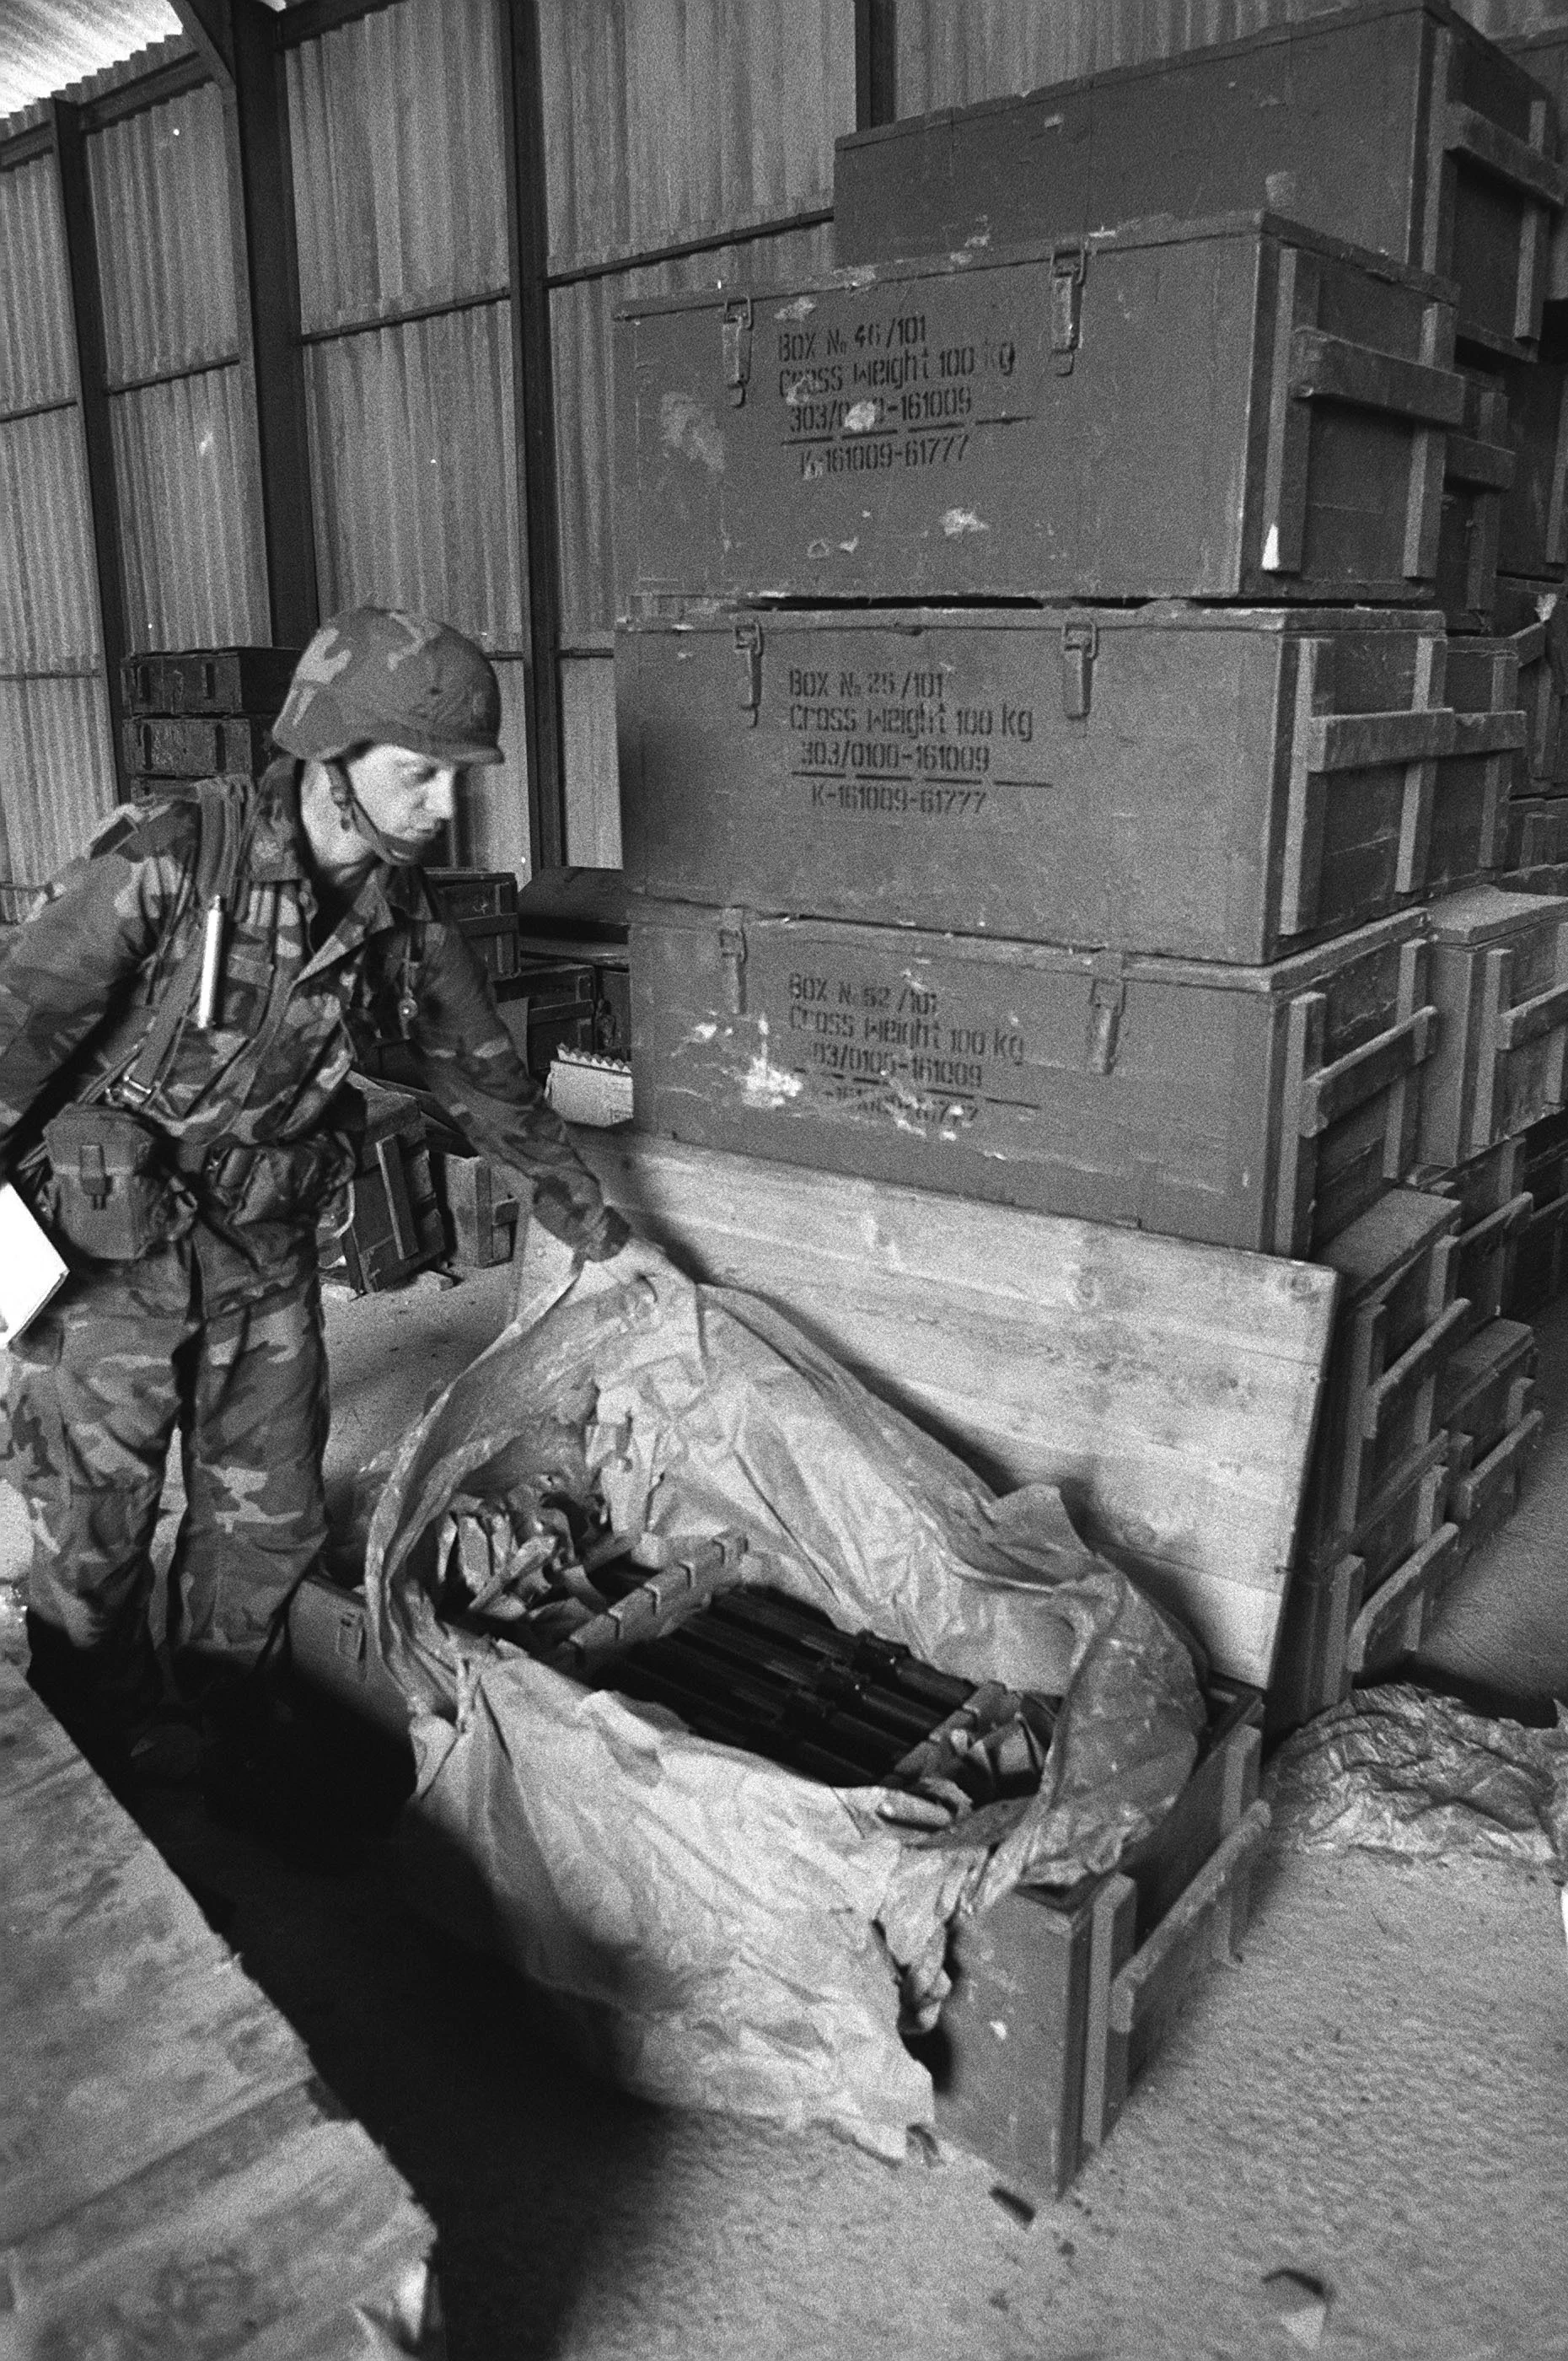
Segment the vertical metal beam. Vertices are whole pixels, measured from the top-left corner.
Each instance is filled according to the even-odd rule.
[[[77,105],[54,99],[50,111],[74,332],[78,403],[84,444],[99,608],[101,645],[105,670],[116,800],[126,801],[130,793],[124,758],[122,662],[128,652],[122,538],[109,410],[102,292],[82,111]]]
[[[233,85],[235,68],[229,0],[170,0],[184,31],[195,46],[212,78],[223,88]]]
[[[518,432],[519,542],[522,559],[526,649],[524,681],[531,859],[534,871],[565,861],[565,791],[559,673],[561,581],[548,256],[543,101],[537,0],[504,0],[506,156],[515,398]]]
[[[280,20],[258,0],[232,0],[228,11],[234,73],[225,102],[238,282],[242,374],[255,419],[271,638],[278,646],[303,646],[319,620],[304,356],[302,345],[293,181],[284,56],[276,32]]]
[[[855,0],[855,111],[857,130],[863,130],[896,121],[896,0]]]

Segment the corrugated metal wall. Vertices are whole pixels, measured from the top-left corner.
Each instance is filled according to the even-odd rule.
[[[222,102],[210,82],[90,135],[86,145],[104,318],[106,377],[120,511],[127,641],[133,650],[265,642],[269,626],[254,441],[239,368],[236,283]]]
[[[834,140],[854,124],[854,15],[852,0],[801,0],[787,7],[746,5],[746,0],[612,0],[589,9],[572,0],[543,0],[540,12],[551,277],[565,277],[610,259],[831,206]],[[614,306],[630,297],[719,283],[758,282],[829,265],[829,231],[822,228],[738,242],[701,255],[561,285],[551,296],[563,583],[561,691],[565,753],[568,858],[615,864],[620,858],[611,648],[614,600],[611,535]]]
[[[84,453],[76,395],[74,340],[54,161],[46,155],[0,174],[0,858],[7,882],[39,884],[81,844],[113,803],[114,785]]]
[[[499,0],[397,0],[399,4],[291,50],[288,63],[322,611],[365,600],[429,610],[471,633],[491,654],[502,681],[506,765],[470,774],[462,801],[456,855],[461,862],[529,871],[523,694],[524,604],[518,525],[515,414],[507,225]]]

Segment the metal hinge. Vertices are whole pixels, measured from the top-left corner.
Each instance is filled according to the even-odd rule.
[[[760,621],[754,618],[746,618],[736,622],[734,629],[734,647],[745,666],[742,683],[737,696],[737,704],[747,716],[748,726],[755,728],[758,723],[761,701],[763,639]]]
[[[726,1006],[729,1013],[739,1016],[745,1013],[745,968],[747,957],[747,942],[743,916],[739,911],[723,913],[718,929],[718,949],[723,972]]]
[[[1098,625],[1092,619],[1066,622],[1061,633],[1062,706],[1065,718],[1086,719],[1091,710],[1092,668],[1098,653]]]
[[[1090,1000],[1088,1061],[1090,1071],[1107,1076],[1113,1071],[1118,1049],[1120,1027],[1126,999],[1125,977],[1117,972],[1097,974],[1092,981]]]
[[[1080,339],[1081,291],[1085,276],[1087,254],[1084,245],[1075,243],[1057,247],[1052,251],[1050,297],[1050,345],[1053,372],[1061,376],[1071,372]]]
[[[723,307],[721,331],[724,379],[730,406],[742,406],[750,374],[752,324],[751,298],[743,295],[727,300]]]

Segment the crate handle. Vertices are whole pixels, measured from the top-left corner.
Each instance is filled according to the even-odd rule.
[[[1444,149],[1464,157],[1549,206],[1561,210],[1568,201],[1568,172],[1535,147],[1506,130],[1490,118],[1464,104],[1450,100],[1444,114]]]
[[[1298,326],[1291,332],[1289,392],[1294,399],[1334,401],[1373,410],[1388,412],[1449,429],[1463,424],[1465,382],[1454,372],[1353,343],[1313,326]]]
[[[1429,1611],[1437,1595],[1457,1569],[1458,1524],[1444,1522],[1411,1554],[1401,1567],[1376,1589],[1350,1629],[1346,1648],[1346,1667],[1352,1678],[1395,1654],[1417,1646],[1427,1627]]]
[[[1269,1806],[1261,1799],[1255,1801],[1113,1981],[1108,2019],[1113,2032],[1129,2039],[1166,2000],[1177,1954],[1205,1924],[1234,1957],[1234,1938],[1228,1916],[1222,1922],[1220,1914],[1264,1841],[1270,1823]]]
[[[726,300],[721,313],[721,343],[724,382],[730,406],[740,407],[744,402],[751,368],[752,324],[752,307],[751,296],[744,295]]]
[[[1509,447],[1472,436],[1451,434],[1446,438],[1444,456],[1444,484],[1457,484],[1484,490],[1505,491],[1512,487],[1517,470],[1516,456]]]
[[[1542,1412],[1533,1410],[1516,1425],[1477,1466],[1458,1477],[1453,1490],[1453,1506],[1459,1522],[1464,1525],[1489,1509],[1499,1493],[1510,1483],[1518,1480],[1520,1462],[1532,1452],[1540,1439],[1544,1422]]]
[[[1364,1406],[1361,1438],[1367,1443],[1375,1440],[1390,1405],[1416,1388],[1429,1376],[1433,1361],[1446,1342],[1472,1321],[1473,1307],[1468,1298],[1456,1298],[1367,1390]]]
[[[1455,752],[1461,756],[1480,756],[1522,750],[1527,739],[1527,719],[1522,708],[1493,712],[1459,712],[1455,714],[1456,730]]]
[[[1321,774],[1442,758],[1453,751],[1461,718],[1448,706],[1372,713],[1313,715],[1303,724],[1297,765],[1307,773]]]
[[[1568,983],[1558,983],[1532,997],[1498,1012],[1497,1033],[1499,1045],[1504,1051],[1517,1049],[1542,1037],[1568,1018]]]
[[[406,1261],[417,1257],[420,1249],[397,1137],[376,1140],[375,1152],[385,1190],[396,1250],[400,1258]]]
[[[1468,1253],[1489,1243],[1494,1233],[1500,1233],[1505,1238],[1526,1224],[1534,1208],[1534,1199],[1529,1191],[1523,1191],[1516,1195],[1473,1224],[1459,1239],[1460,1247]]]
[[[1303,1077],[1299,1124],[1301,1137],[1316,1137],[1344,1114],[1426,1059],[1438,1020],[1437,1008],[1427,1005],[1333,1062]]]

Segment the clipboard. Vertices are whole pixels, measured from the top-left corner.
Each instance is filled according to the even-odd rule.
[[[52,1298],[67,1276],[67,1265],[13,1185],[0,1186],[0,1348],[8,1348],[26,1330]]]

